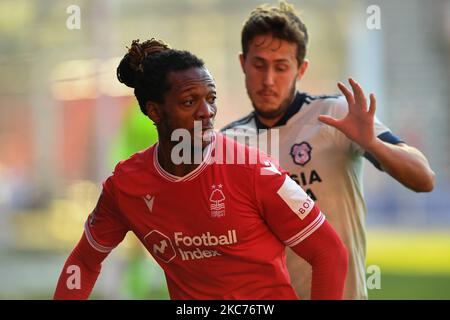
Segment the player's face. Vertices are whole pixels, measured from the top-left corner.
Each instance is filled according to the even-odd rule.
[[[160,116],[159,129],[169,140],[174,129],[185,129],[189,131],[193,140],[194,137],[194,121],[201,121],[202,134],[207,130],[212,130],[214,126],[213,123],[217,110],[215,102],[216,98],[216,88],[215,83],[209,71],[205,68],[189,68],[191,69],[169,73],[167,78],[170,88],[164,95],[164,103],[160,108]],[[207,140],[202,145],[208,145]]]
[[[282,116],[293,99],[296,90],[295,85],[297,80],[301,78],[306,68],[299,67],[297,59],[297,45],[287,41],[272,37],[269,33],[268,35],[260,35],[251,40],[246,57],[240,56],[242,68],[245,76],[247,92],[258,115],[267,119],[275,119]]]

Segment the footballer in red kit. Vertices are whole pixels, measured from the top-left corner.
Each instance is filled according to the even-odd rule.
[[[140,44],[136,40],[118,68],[118,80],[134,87],[136,96],[143,111],[157,126],[159,137],[158,143],[118,164],[112,175],[105,180],[102,192],[96,207],[86,220],[84,234],[67,260],[59,279],[54,299],[87,299],[101,270],[101,263],[124,238],[128,231],[133,231],[164,271],[171,299],[298,299],[290,280],[285,261],[285,247],[289,246],[313,266],[312,295],[313,299],[341,299],[347,270],[347,252],[339,237],[310,197],[272,159],[255,149],[244,146],[213,131],[213,120],[216,114],[214,81],[202,61],[189,52],[170,49],[163,43],[153,39]],[[180,163],[174,159],[175,144],[170,136],[176,129],[183,129],[195,136],[194,123],[201,123],[202,137],[209,137],[201,142],[201,161],[197,163]],[[81,287],[75,289],[67,286],[69,267],[74,265],[81,269]],[[238,149],[243,152],[246,160],[255,155],[257,160],[241,163],[222,161]],[[135,74],[127,78],[130,68]]]
[[[208,154],[203,163],[188,175],[181,177],[171,175],[158,165],[157,145],[139,153],[117,166],[113,175],[105,182],[101,199],[93,216],[86,221],[85,233],[92,247],[106,252],[112,250],[124,237],[127,231],[132,230],[165,271],[171,299],[205,299],[209,298],[248,299],[296,299],[284,262],[284,247],[298,245],[322,225],[324,216],[313,202],[287,174],[281,171],[268,158],[257,165],[247,165],[215,164],[211,153],[218,152],[214,148],[215,141],[207,147]],[[224,148],[232,151],[234,142],[218,134],[217,139],[225,139]],[[272,286],[267,288],[265,279],[270,275]],[[299,208],[289,207],[290,203],[296,201]],[[299,211],[303,205],[307,207],[302,216]]]

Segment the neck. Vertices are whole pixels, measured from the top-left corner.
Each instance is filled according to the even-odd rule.
[[[203,147],[202,150],[202,155],[198,155],[195,158],[194,150],[191,149],[191,155],[189,164],[183,162],[179,164],[174,163],[172,159],[172,151],[175,146],[172,141],[159,141],[157,150],[158,154],[158,161],[161,167],[167,172],[173,175],[180,177],[184,176],[188,174],[197,168],[201,164],[193,160],[200,158],[203,162]],[[181,157],[178,152],[176,154]]]
[[[285,102],[281,105],[280,109],[284,110],[281,114],[276,117],[272,118],[265,118],[260,115],[256,115],[259,121],[264,125],[269,128],[271,128],[276,125],[281,118],[287,113],[291,105],[294,101],[296,96],[296,92],[295,90],[291,97],[283,101]]]
[[[285,112],[279,116],[275,118],[267,119],[269,118],[264,118],[259,115],[257,115],[259,121],[263,124],[269,128],[273,127],[280,119],[284,116]]]

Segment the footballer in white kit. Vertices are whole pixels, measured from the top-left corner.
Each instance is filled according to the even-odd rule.
[[[269,131],[271,148],[264,148],[260,140],[259,147],[269,152],[273,158],[277,159],[272,141],[279,142],[279,162],[319,205],[346,245],[350,255],[349,268],[344,295],[345,299],[367,299],[365,280],[365,229],[364,225],[366,210],[362,193],[362,175],[363,155],[409,189],[418,192],[430,192],[434,185],[434,174],[425,156],[417,149],[402,142],[375,118],[376,108],[375,94],[371,94],[366,98],[363,89],[354,79],[350,78],[351,92],[341,81],[337,84],[344,97],[312,97],[307,94],[297,92],[297,84],[306,73],[310,62],[306,57],[309,35],[306,27],[293,5],[281,0],[277,6],[261,5],[252,10],[243,25],[241,33],[242,52],[238,56],[244,76],[248,96],[255,111],[248,116],[231,124],[228,129],[250,128],[254,135],[257,129],[274,128]],[[304,261],[300,261],[289,255],[287,263],[297,294],[304,299],[309,298],[308,285],[309,278],[308,271],[309,267]]]
[[[282,118],[270,130],[259,121],[254,111],[247,116],[230,124],[221,130],[227,135],[239,139],[257,134],[260,141],[267,141],[268,152],[275,152],[274,140],[265,138],[272,130],[279,130],[279,159],[281,166],[290,173],[291,178],[299,184],[319,206],[339,235],[349,251],[349,265],[344,296],[348,299],[367,299],[367,290],[365,280],[365,259],[366,253],[365,224],[366,208],[363,196],[362,180],[363,170],[363,155],[379,169],[379,164],[358,145],[338,130],[319,121],[319,115],[328,115],[341,120],[348,112],[348,104],[343,96],[326,96],[314,97],[304,93],[297,92],[295,98]],[[310,293],[311,269],[309,264],[288,249],[287,262],[293,284],[302,299],[309,298]],[[394,144],[402,143],[401,140],[379,121],[375,119],[375,135],[383,141]]]

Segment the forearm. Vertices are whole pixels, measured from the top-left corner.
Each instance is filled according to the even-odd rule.
[[[81,300],[88,299],[91,292],[94,286],[101,269],[101,264],[108,254],[99,252],[92,248],[83,233],[83,236],[68,258],[60,275],[54,295],[54,300]]]
[[[430,166],[425,156],[417,149],[405,144],[401,144],[395,145],[384,142],[377,138],[372,145],[366,149],[380,164],[382,169],[398,181],[411,190],[418,192],[429,192],[434,188],[435,175]]]
[[[312,267],[311,300],[338,300],[343,298],[344,287],[348,268],[348,255],[347,250],[336,232],[326,220],[320,228],[315,231],[312,235],[298,245],[292,248],[295,252],[308,262]]]

